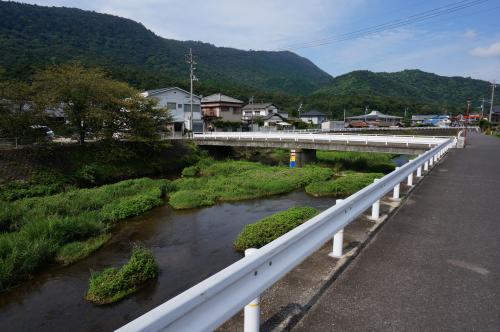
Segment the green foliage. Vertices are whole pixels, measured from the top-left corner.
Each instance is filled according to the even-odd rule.
[[[196,165],[192,166],[190,166],[183,169],[182,174],[183,177],[194,177],[198,174],[199,170],[199,167]]]
[[[80,189],[45,197],[28,198],[11,202],[1,202],[0,224],[4,233],[0,233],[0,290],[4,290],[27,278],[48,263],[52,262],[56,259],[64,263],[72,262],[87,255],[105,242],[106,234],[113,225],[113,221],[136,215],[163,203],[160,197],[173,188],[169,180],[155,180],[145,178],[141,179],[128,180],[92,189]]]
[[[133,249],[131,258],[127,263],[120,268],[109,268],[99,272],[93,272],[90,278],[88,291],[85,296],[86,299],[96,304],[101,305],[116,302],[124,298],[130,294],[136,291],[147,281],[157,277],[159,269],[154,259],[152,252],[144,247],[136,245]]]
[[[169,204],[176,209],[183,209],[211,205],[221,201],[230,201],[255,198],[289,192],[301,188],[314,181],[326,180],[333,174],[332,169],[315,166],[307,166],[303,168],[293,168],[274,166],[266,166],[259,163],[254,163],[243,161],[229,161],[215,162],[207,165],[206,161],[198,164],[200,177],[184,177],[173,182],[178,190],[170,194]]]
[[[84,241],[76,241],[68,243],[59,248],[57,251],[55,260],[59,263],[65,265],[69,265],[82,259],[88,256],[102,246],[111,238],[111,234],[102,234],[102,235],[95,237],[89,239]]]
[[[39,168],[33,172],[31,179],[27,181],[18,180],[9,182],[0,188],[0,200],[11,201],[24,198],[50,195],[61,191],[68,187],[68,178],[56,170],[44,168]]]
[[[154,138],[164,123],[168,122],[170,118],[166,109],[158,108],[156,100],[143,97],[134,89],[125,83],[109,79],[101,69],[87,69],[77,62],[61,65],[53,65],[37,73],[34,78],[33,88],[35,92],[35,104],[41,108],[50,107],[55,108],[59,107],[63,108],[66,118],[79,136],[81,144],[85,141],[86,132],[90,132],[94,135],[108,139],[112,139],[113,133],[126,131],[128,136],[136,138]]]
[[[391,154],[357,152],[324,151],[317,151],[317,157],[318,161],[330,164],[341,170],[352,170],[362,172],[378,172],[387,174],[394,170],[395,166],[392,159],[396,156]]]
[[[71,8],[44,7],[10,2],[0,2],[0,41],[2,48],[0,55],[0,66],[5,68],[7,77],[20,77],[27,78],[36,69],[53,63],[58,64],[77,59],[87,66],[105,68],[114,78],[126,81],[135,86],[143,88],[156,88],[175,85],[186,88],[188,83],[185,76],[184,54],[191,48],[198,57],[197,74],[212,91],[201,91],[205,95],[216,92],[216,87],[225,91],[227,86],[237,93],[237,86],[261,90],[282,91],[294,94],[313,92],[332,78],[308,60],[291,52],[244,51],[235,49],[219,47],[202,42],[169,40],[157,36],[142,25],[129,19]],[[247,98],[248,94],[240,93]]]
[[[305,188],[306,192],[314,196],[330,196],[344,198],[349,196],[369,185],[377,178],[381,178],[385,175],[381,173],[347,173],[337,179],[326,181],[317,181],[310,184]]]
[[[103,141],[81,145],[56,145],[40,146],[13,151],[6,151],[5,154],[12,154],[8,158],[24,169],[35,169],[30,179],[23,181],[9,181],[9,178],[0,180],[7,180],[7,184],[0,186],[0,200],[14,200],[27,197],[42,196],[59,192],[77,187],[90,187],[118,181],[129,178],[134,178],[148,176],[169,175],[178,174],[184,167],[196,163],[200,157],[200,153],[195,146],[188,143],[176,141]],[[0,160],[0,177],[5,172],[2,167],[11,167],[6,162],[5,166]]]
[[[255,223],[246,225],[241,233],[237,237],[234,243],[236,250],[241,251],[250,248],[259,248],[267,244],[288,232],[314,216],[319,212],[315,209],[310,207],[293,207],[285,211],[274,214]]]
[[[435,105],[434,109],[429,109],[429,112],[442,113],[441,109],[439,105],[447,107],[459,107],[462,112],[466,104],[465,103],[468,98],[476,100],[488,93],[489,89],[489,83],[485,81],[475,79],[460,77],[446,77],[417,70],[406,70],[399,72],[389,73],[383,72],[379,73],[363,70],[365,71],[354,71],[334,78],[331,84],[318,91],[320,93],[336,96],[347,96],[351,95],[362,96],[374,96],[395,98],[409,102],[419,102],[431,105]],[[386,110],[383,108],[372,104],[368,104],[373,109]],[[405,110],[403,106],[399,111]],[[413,111],[411,106],[409,111]]]

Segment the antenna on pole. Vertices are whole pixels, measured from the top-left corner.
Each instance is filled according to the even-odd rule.
[[[197,69],[194,67],[197,63],[194,61],[194,57],[192,52],[192,48],[189,48],[189,53],[185,55],[186,57],[186,61],[190,66],[190,110],[189,125],[189,129],[192,133],[193,131],[193,81],[197,81],[198,80],[194,73],[194,71]]]

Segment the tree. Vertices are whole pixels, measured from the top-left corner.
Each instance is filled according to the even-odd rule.
[[[43,120],[43,114],[37,109],[36,109],[31,101],[32,95],[32,90],[30,85],[24,82],[12,80],[0,80],[0,136],[18,138],[22,138],[34,132],[30,130],[30,126],[40,124]]]
[[[67,119],[78,134],[80,143],[84,143],[87,131],[107,139],[111,139],[114,133],[120,131],[127,131],[132,134],[149,138],[154,137],[162,122],[169,121],[167,111],[156,107],[155,101],[146,99],[140,96],[139,92],[125,83],[109,79],[101,69],[86,69],[80,63],[70,63],[65,65],[49,67],[36,75],[33,84],[37,92],[36,101],[38,105],[63,108]]]

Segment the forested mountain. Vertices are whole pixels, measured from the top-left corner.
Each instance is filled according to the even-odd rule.
[[[198,62],[196,74],[200,81],[195,84],[195,93],[206,95],[220,91],[245,101],[252,95],[255,101],[273,101],[283,110],[295,112],[301,102],[306,110],[315,109],[329,113],[334,117],[341,118],[345,108],[348,115],[360,114],[365,106],[392,114],[401,114],[406,108],[411,113],[426,113],[463,112],[467,98],[472,98],[473,106],[477,107],[481,97],[489,98],[490,89],[489,82],[461,77],[445,77],[417,70],[408,70],[392,73],[376,73],[368,71],[356,71],[333,78],[306,59],[290,52],[247,51],[220,47],[198,41],[180,41],[161,38],[137,22],[116,16],[64,7],[48,7],[0,1],[0,69],[5,71],[3,78],[29,80],[35,71],[50,64],[58,64],[76,60],[89,67],[103,67],[113,78],[125,81],[140,89],[151,89],[173,85],[188,88],[188,69],[184,55],[192,48]]]
[[[1,1],[0,6],[0,66],[6,70],[7,77],[28,78],[36,69],[52,63],[61,63],[76,59],[85,65],[105,67],[114,78],[124,80],[140,88],[156,88],[172,84],[186,86],[188,71],[184,56],[191,47],[197,58],[197,75],[202,86],[240,86],[244,88],[282,92],[290,94],[307,94],[319,88],[331,80],[331,76],[320,69],[310,61],[291,52],[245,51],[229,48],[216,47],[210,44],[193,41],[179,41],[161,38],[138,23],[131,20],[115,16],[71,8],[57,7],[48,7]]]
[[[320,95],[343,96],[350,96],[354,95],[363,96],[389,97],[404,100],[410,102],[455,106],[459,107],[464,105],[469,97],[476,105],[480,98],[489,98],[491,89],[489,83],[485,81],[475,79],[460,77],[447,77],[421,71],[422,70],[404,70],[404,71],[389,73],[383,72],[377,73],[369,71],[354,71],[347,74],[335,77],[332,83],[320,89],[316,94]]]

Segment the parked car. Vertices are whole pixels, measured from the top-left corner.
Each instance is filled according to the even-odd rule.
[[[48,127],[43,125],[31,125],[29,128],[28,132],[28,136],[34,140],[36,141],[43,140],[51,140],[53,139],[55,135],[53,131]]]

